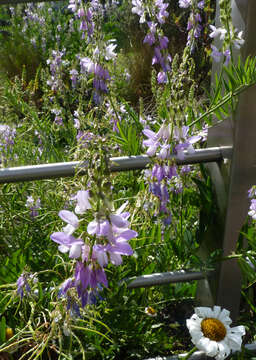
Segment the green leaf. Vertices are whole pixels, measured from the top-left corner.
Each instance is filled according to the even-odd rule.
[[[0,342],[3,343],[6,341],[6,320],[4,316],[2,316],[0,323]]]

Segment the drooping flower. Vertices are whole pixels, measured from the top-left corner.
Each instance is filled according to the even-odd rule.
[[[67,295],[67,291],[71,288],[75,286],[74,280],[71,278],[69,278],[65,280],[61,285],[59,289],[58,296],[58,297],[65,296]]]
[[[9,126],[8,125],[0,124],[0,150],[4,150],[3,149],[7,150],[9,146],[14,144],[14,139],[16,135],[16,129]]]
[[[194,144],[203,138],[199,135],[194,135],[190,137],[188,136],[189,128],[188,126],[182,126],[182,128],[175,126],[174,129],[174,138],[178,143],[174,148],[177,154],[177,156],[180,160],[184,159],[184,150],[187,150],[188,153],[194,153],[195,151],[193,145]]]
[[[31,217],[34,218],[37,216],[38,216],[38,208],[39,210],[41,206],[41,202],[39,198],[36,201],[32,196],[28,196],[27,198],[26,205],[30,210],[31,211],[30,214]]]
[[[71,69],[69,73],[70,73],[70,78],[72,83],[72,87],[75,88],[77,83],[78,75],[78,71],[75,69]]]
[[[243,31],[240,31],[237,35],[237,36],[234,42],[234,46],[239,50],[243,45],[245,41],[242,37],[243,35]]]
[[[169,155],[169,146],[168,142],[170,135],[170,126],[168,125],[163,124],[157,133],[153,132],[152,130],[146,129],[143,130],[143,134],[147,136],[148,138],[149,139],[143,141],[143,145],[149,148],[147,150],[147,155],[151,156],[155,155],[158,149],[160,150],[158,156],[162,159],[166,159]]]
[[[38,280],[35,274],[31,274],[26,272],[23,272],[19,277],[17,280],[16,285],[17,283],[17,293],[20,295],[21,299],[23,298],[25,290],[28,293],[32,292],[31,291],[31,283],[36,283]]]
[[[69,235],[70,235],[78,228],[79,224],[79,220],[77,216],[72,212],[68,210],[61,210],[58,215],[59,215],[60,218],[68,224],[63,228],[63,232]]]
[[[222,52],[219,51],[216,46],[212,45],[211,46],[212,51],[211,54],[212,58],[217,62],[221,62],[220,61],[222,57]]]
[[[102,288],[101,284],[108,288],[108,283],[106,275],[104,269],[101,267],[96,266],[92,264],[85,266],[83,262],[77,262],[75,272],[75,280],[74,280],[78,295],[81,300],[82,308],[89,302],[89,293],[90,289],[96,290],[96,291]]]
[[[114,51],[117,46],[118,45],[114,43],[115,41],[116,40],[112,39],[107,42],[109,43],[106,47],[105,52],[106,52],[105,54],[105,58],[106,60],[110,60],[116,58],[117,54]]]
[[[133,6],[131,11],[133,12],[131,13],[138,14],[136,15],[140,16],[140,23],[144,23],[146,21],[145,16],[145,9],[142,1],[140,0],[132,0],[132,4]]]
[[[239,351],[242,343],[242,337],[245,333],[245,329],[244,326],[238,326],[231,328],[230,325],[232,321],[229,316],[231,312],[218,306],[214,306],[213,309],[206,307],[199,307],[195,308],[195,313],[186,322],[188,329],[192,338],[192,343],[200,350],[204,352],[207,356],[214,357],[218,360],[223,360],[233,351]]]
[[[228,66],[229,63],[231,59],[231,53],[229,49],[226,49],[223,53],[225,59],[224,66]]]
[[[214,38],[218,37],[221,39],[219,40],[224,40],[225,36],[227,32],[228,31],[224,28],[217,28],[213,25],[209,25],[212,31],[209,35],[209,37]]]
[[[23,297],[24,295],[24,291],[25,289],[28,293],[32,290],[31,289],[27,281],[27,276],[25,274],[21,274],[17,281],[17,292],[20,296],[22,300]]]
[[[255,198],[256,196],[256,186],[255,185],[251,187],[248,191],[248,197],[251,198]]]
[[[82,246],[84,245],[84,241],[81,239],[77,239],[71,235],[69,235],[63,232],[54,232],[54,233],[50,235],[51,240],[52,240],[58,244],[59,244],[58,249],[60,252],[65,253],[69,252],[69,257],[72,258],[79,258],[81,254],[82,250]]]
[[[83,214],[85,213],[87,209],[91,209],[91,205],[89,199],[89,191],[81,190],[77,192],[77,197],[76,195],[77,200],[77,204],[75,209],[75,213],[78,214]]]
[[[251,202],[250,207],[250,211],[249,209],[248,215],[252,217],[253,220],[256,220],[256,199],[252,199]]]
[[[179,7],[182,8],[189,8],[187,7],[191,6],[191,4],[192,0],[179,0]]]
[[[164,24],[165,23],[165,19],[167,18],[169,14],[166,10],[169,5],[163,2],[163,0],[156,0],[155,2],[157,9],[157,13],[156,15],[157,19],[160,24]]]

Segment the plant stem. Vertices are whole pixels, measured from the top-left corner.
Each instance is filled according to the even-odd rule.
[[[185,355],[187,356],[180,358],[182,357],[179,357],[180,359],[185,360],[189,359],[190,357],[197,349],[198,348],[194,347]]]
[[[207,111],[198,118],[191,123],[190,122],[189,127],[193,126],[195,124],[200,121],[205,117],[213,113],[219,108],[229,101],[230,101],[233,96],[237,96],[238,95],[242,92],[254,85],[255,85],[255,82],[252,82],[254,83],[242,85],[238,87],[236,91],[228,93],[226,96],[224,96],[222,101],[221,101],[216,105],[212,108]]]

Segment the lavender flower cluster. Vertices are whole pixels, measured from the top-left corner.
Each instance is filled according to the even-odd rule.
[[[250,188],[248,192],[248,196],[250,200],[250,207],[248,213],[249,216],[254,220],[256,220],[256,185],[255,185]]]
[[[16,129],[9,126],[8,125],[0,124],[0,145],[1,157],[0,162],[4,161],[7,159],[7,155],[6,154],[12,150],[12,146],[14,145],[14,140],[16,136]]]
[[[164,3],[163,0],[156,0],[150,3],[150,5],[142,1],[138,0],[132,0],[132,12],[140,16],[140,23],[147,23],[149,29],[147,34],[145,37],[143,42],[151,46],[154,45],[154,55],[152,59],[152,65],[159,65],[161,70],[157,73],[157,79],[159,84],[166,83],[168,78],[168,73],[172,70],[170,65],[172,60],[171,56],[168,52],[168,38],[164,36],[161,27],[165,22],[169,14],[167,11],[168,4]],[[147,22],[146,19],[150,19]]]
[[[88,190],[79,190],[76,196],[77,203],[74,212],[67,210],[61,210],[59,213],[60,218],[67,224],[60,232],[55,232],[51,235],[51,239],[58,244],[59,251],[63,253],[68,253],[70,259],[76,259],[75,271],[73,277],[68,278],[60,287],[59,296],[65,296],[67,299],[67,308],[78,314],[79,305],[72,294],[71,289],[75,290],[82,307],[95,301],[101,291],[103,286],[108,287],[108,281],[105,271],[105,267],[110,263],[117,266],[122,264],[122,256],[125,255],[129,256],[133,254],[133,250],[127,241],[138,236],[134,230],[129,229],[129,213],[124,211],[128,203],[124,203],[118,210],[114,211],[107,206],[104,210],[102,208],[94,214],[94,219],[87,223],[86,232],[81,224],[87,221],[85,217],[79,219],[77,215],[82,215],[94,212],[91,202],[94,200],[90,197]],[[80,229],[82,233],[78,236],[72,235]]]
[[[17,285],[17,292],[21,299],[24,297],[25,293],[30,294],[31,292],[31,287],[38,282],[38,280],[36,274],[32,274],[26,271],[24,271],[19,277],[16,283]]]
[[[170,197],[168,189],[170,188],[173,192],[177,193],[182,191],[182,182],[179,177],[175,163],[173,160],[173,155],[176,155],[178,159],[183,160],[185,156],[185,150],[189,153],[195,153],[194,144],[201,140],[204,140],[204,135],[203,133],[189,137],[189,126],[182,126],[182,128],[175,126],[172,130],[170,125],[163,124],[160,128],[157,133],[149,129],[144,129],[143,132],[146,135],[148,139],[144,140],[143,144],[147,149],[146,153],[151,157],[156,156],[157,160],[152,169],[146,171],[146,177],[149,183],[149,189],[159,200],[159,213],[164,215],[163,223],[168,226],[171,222],[171,213],[167,206],[170,199]],[[181,173],[185,174],[190,171],[190,167],[187,166],[182,169]]]

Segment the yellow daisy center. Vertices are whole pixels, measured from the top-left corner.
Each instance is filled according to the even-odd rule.
[[[219,320],[215,318],[206,318],[202,320],[201,325],[201,329],[205,337],[209,338],[210,340],[218,342],[224,339],[226,335],[226,329],[222,322]]]
[[[12,328],[7,327],[6,330],[6,340],[9,340],[12,336],[13,338],[14,333]]]

